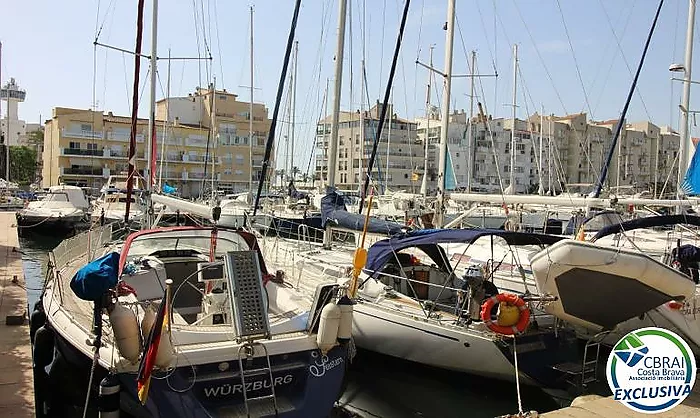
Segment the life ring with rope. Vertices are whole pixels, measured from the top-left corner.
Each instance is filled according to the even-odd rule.
[[[523,299],[514,294],[506,293],[501,293],[485,300],[482,305],[480,315],[482,320],[487,326],[491,330],[496,333],[503,335],[518,335],[523,333],[529,325],[530,315],[530,311],[527,305]],[[498,320],[494,321],[491,317],[491,312],[494,306],[503,302],[508,305],[517,307],[519,311],[518,321],[514,324],[502,325],[498,323]]]

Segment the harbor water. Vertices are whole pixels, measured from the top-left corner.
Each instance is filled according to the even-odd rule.
[[[518,412],[516,386],[512,384],[429,367],[363,350],[359,350],[350,368],[344,392],[340,400],[340,406],[344,409],[366,418],[372,417],[393,418],[422,417],[448,418],[453,417],[491,417]],[[61,241],[62,237],[34,235],[20,237],[20,241],[30,307],[39,299],[48,261],[47,252]],[[562,405],[537,388],[523,387],[521,393],[524,411],[536,410],[541,413],[553,410]]]

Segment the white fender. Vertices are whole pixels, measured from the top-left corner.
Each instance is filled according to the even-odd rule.
[[[347,343],[350,339],[352,335],[353,311],[353,303],[347,296],[343,296],[338,302],[337,304],[340,308],[340,316],[337,339],[341,343]]]
[[[318,332],[317,337],[317,344],[322,353],[325,354],[333,348],[337,343],[338,333],[341,316],[341,309],[336,303],[328,303],[321,312]]]
[[[133,363],[138,361],[141,348],[139,333],[139,328],[136,316],[133,311],[117,302],[109,313],[109,320],[114,334],[114,338],[118,349],[121,356]]]
[[[167,368],[172,362],[174,358],[174,352],[169,333],[165,332],[161,334],[161,336],[155,362],[156,366],[162,369]],[[145,309],[143,320],[142,319],[141,328],[144,342],[146,341],[155,322],[156,314],[151,305]]]

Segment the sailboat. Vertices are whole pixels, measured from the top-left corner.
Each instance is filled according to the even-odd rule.
[[[345,374],[353,306],[341,301],[338,285],[320,285],[310,305],[283,281],[284,272],[269,273],[254,234],[242,230],[230,231],[218,227],[220,208],[209,209],[215,226],[158,228],[150,225],[117,241],[109,224],[64,241],[49,254],[51,262],[41,299],[31,317],[38,406],[48,416],[61,416],[70,391],[88,392],[81,407],[86,412],[99,391],[100,413],[117,413],[120,409],[133,416],[209,417],[213,416],[300,417],[327,416],[339,395]],[[195,212],[204,205],[178,206],[180,199],[154,194],[175,208]],[[151,75],[155,78],[156,28],[154,24]],[[292,39],[301,2],[297,0],[290,39]],[[154,23],[157,17],[157,1],[153,2]],[[150,189],[151,175],[146,176],[146,189]],[[139,70],[137,63],[134,80],[137,87]],[[136,61],[140,59],[140,46],[137,42]],[[141,1],[139,15],[144,15]]]
[[[578,360],[579,354],[572,332],[557,323],[552,315],[538,314],[531,320],[524,315],[505,332],[514,334],[515,339],[496,332],[488,308],[481,313],[482,297],[502,298],[494,282],[500,274],[499,260],[491,253],[486,270],[480,265],[468,266],[469,275],[461,277],[443,249],[444,245],[457,242],[471,245],[481,241],[504,241],[509,245],[541,248],[560,241],[562,237],[493,230],[429,230],[395,231],[391,239],[374,234],[363,267],[351,262],[354,248],[332,247],[328,231],[323,245],[277,241],[267,249],[266,255],[271,264],[285,267],[297,281],[297,287],[310,295],[319,283],[332,283],[353,289],[353,283],[358,284],[354,298],[353,334],[358,347],[432,366],[483,376],[511,381],[520,379],[529,384],[553,388],[561,387],[561,374],[552,367],[558,364]],[[452,45],[455,1],[451,0],[448,6],[448,46]],[[449,105],[449,75],[451,71],[448,64],[446,81],[445,112]],[[339,49],[343,44],[343,1],[341,3]],[[334,142],[330,141],[329,166],[333,167]],[[367,230],[375,228],[366,211],[367,219],[364,225]],[[446,148],[447,128],[443,126],[442,149]],[[517,371],[515,366],[519,356],[521,366]],[[340,87],[336,84],[336,106]],[[333,191],[326,194],[333,203]],[[336,83],[340,79],[336,66]],[[336,226],[326,224],[327,231]],[[357,273],[356,279],[351,274],[354,268]],[[538,303],[534,296],[531,303]],[[368,208],[372,207],[370,196]],[[337,56],[342,57],[342,48]],[[331,187],[333,177],[329,175]]]

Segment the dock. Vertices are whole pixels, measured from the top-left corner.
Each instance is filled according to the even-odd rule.
[[[15,216],[15,212],[0,212],[0,354],[0,408],[0,417],[35,417],[32,360],[28,321],[27,295]]]
[[[696,379],[696,381],[691,392],[682,404],[666,412],[650,415],[636,412],[610,397],[599,397],[595,399],[588,400],[584,399],[578,399],[574,401],[574,405],[547,413],[541,414],[540,417],[553,418],[584,418],[617,417],[626,418],[639,417],[678,418],[700,417],[700,379]]]

